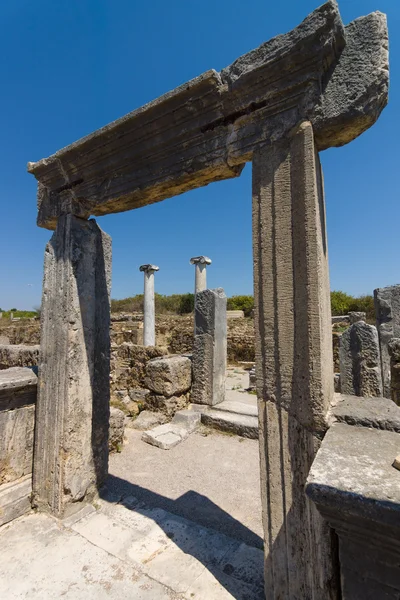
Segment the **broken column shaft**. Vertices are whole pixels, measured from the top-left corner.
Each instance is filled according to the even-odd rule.
[[[144,272],[144,327],[143,340],[144,346],[155,346],[155,303],[154,280],[154,273],[159,270],[159,267],[151,264],[140,265],[140,271]]]
[[[206,267],[212,263],[211,259],[205,256],[199,256],[197,257],[192,257],[190,260],[190,264],[195,265],[195,294],[206,289],[207,289],[206,274]]]

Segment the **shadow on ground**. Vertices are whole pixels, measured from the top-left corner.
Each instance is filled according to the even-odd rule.
[[[106,483],[100,491],[101,499],[112,504],[119,503],[132,511],[143,512],[154,520],[165,533],[184,553],[192,556],[204,565],[220,584],[237,600],[264,600],[264,589],[262,539],[206,497],[194,491],[189,491],[175,501],[110,474]],[[162,511],[153,509],[160,509],[186,519],[190,522],[175,519],[167,519]]]

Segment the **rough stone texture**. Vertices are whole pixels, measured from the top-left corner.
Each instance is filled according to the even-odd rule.
[[[189,436],[189,432],[187,428],[180,424],[175,424],[171,422],[157,427],[149,431],[145,431],[142,435],[142,440],[161,449],[168,450],[172,448],[184,440]]]
[[[339,353],[342,333],[334,332],[333,330],[332,335],[332,344],[333,354],[334,372],[340,373],[340,362]]]
[[[32,472],[33,448],[33,443],[35,420],[35,408],[37,389],[37,378],[30,368],[15,367],[0,371],[0,485],[18,480],[22,477]]]
[[[388,345],[388,350],[390,358],[390,381],[391,397],[394,402],[400,407],[400,338],[392,338]]]
[[[338,536],[342,591],[342,599],[347,600],[362,600],[379,598],[393,600],[400,598],[400,472],[393,468],[392,464],[398,450],[400,441],[399,433],[335,423],[330,429],[324,439],[312,467],[307,481],[306,492],[318,508],[321,514],[335,530]]]
[[[35,440],[33,488],[35,505],[61,517],[71,503],[91,498],[107,475],[108,461],[108,449],[110,346],[109,332],[110,322],[111,238],[101,231],[94,220],[84,221],[68,214],[59,219],[57,229],[46,248],[45,257],[41,323],[41,347]]]
[[[351,311],[350,313],[349,311],[349,319],[350,325],[351,325],[360,321],[366,321],[366,313],[364,312]]]
[[[297,123],[310,118],[315,127],[318,149],[343,145],[358,136],[375,122],[387,101],[388,73],[386,19],[381,13],[374,13],[343,28],[336,1],[330,0],[313,12],[295,29],[284,35],[280,35],[238,59],[220,73],[210,70],[169,93],[45,159],[28,165],[28,170],[38,179],[38,225],[54,229],[58,215],[69,212],[81,217],[123,211],[161,200],[217,180],[238,176],[245,162],[252,159],[253,151],[260,144],[283,139]],[[152,164],[152,178],[147,168]]]
[[[31,503],[30,499],[32,490],[32,479],[30,474],[20,479],[11,483],[0,485],[0,527],[5,524],[23,515],[31,510]]]
[[[189,358],[181,356],[172,356],[153,359],[146,364],[146,376],[145,381],[146,387],[156,394],[168,397],[185,393],[190,389],[192,381],[192,372],[191,361]]]
[[[10,367],[28,367],[37,366],[39,361],[39,354],[40,346],[38,345],[31,346],[23,345],[0,345],[0,369],[6,369]]]
[[[340,373],[335,373],[334,376],[334,390],[336,393],[340,393],[341,391],[341,386]]]
[[[193,410],[180,410],[173,416],[172,423],[178,424],[186,428],[190,434],[193,432],[199,427],[201,420],[201,415],[197,412]]]
[[[215,405],[225,400],[225,386],[227,355],[227,326],[226,311],[227,299],[222,287],[214,290],[205,290],[196,294],[195,319],[195,339],[193,353],[193,373],[192,402],[199,404]]]
[[[341,392],[344,394],[369,397],[378,397],[383,395],[381,368],[378,333],[377,328],[362,321],[358,321],[352,325],[342,334],[339,353],[340,361],[340,370]]]
[[[335,315],[337,316],[332,316],[331,319],[332,324],[343,323],[349,323],[350,321],[349,315]]]
[[[396,285],[374,290],[374,297],[376,317],[376,322],[379,335],[381,362],[383,385],[383,395],[388,398],[391,398],[390,375],[390,358],[388,345],[392,338],[400,337],[400,285]]]
[[[123,445],[124,437],[124,425],[125,415],[123,411],[115,407],[110,406],[110,411],[109,430],[109,434],[108,447],[110,452],[117,452],[121,451]]]
[[[146,430],[156,426],[157,425],[163,424],[168,420],[167,416],[161,413],[158,413],[147,410],[143,410],[138,416],[130,425],[132,428],[140,430]]]
[[[284,598],[336,598],[338,581],[336,577],[334,547],[329,529],[308,502],[303,491],[308,473],[327,426],[327,414],[333,395],[333,379],[330,301],[324,200],[321,170],[310,123],[303,123],[286,142],[272,145],[257,153],[253,159],[253,231],[256,355],[256,371],[260,428],[261,488],[265,537],[265,591],[267,599]]]
[[[383,397],[379,398],[363,398],[352,396],[341,395],[337,394],[335,397],[335,403],[332,407],[332,415],[337,421],[356,426],[371,427],[386,430],[400,432],[400,408],[389,399]]]
[[[126,342],[124,342],[120,345],[111,345],[110,384],[111,392],[115,392],[123,389],[128,390],[141,386],[145,387],[146,365],[151,359],[163,356],[165,353],[165,349],[157,347],[146,347]]]
[[[146,396],[144,404],[147,409],[155,411],[159,411],[164,414],[168,416],[173,416],[176,412],[181,410],[187,407],[190,402],[190,393],[185,394],[178,396],[172,396],[168,397],[156,394],[151,393]]]

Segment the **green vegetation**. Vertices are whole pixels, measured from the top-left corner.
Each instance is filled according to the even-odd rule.
[[[227,305],[227,310],[243,310],[246,317],[250,317],[254,308],[254,297],[249,295],[241,295],[239,296],[235,296],[228,298]]]
[[[331,303],[332,315],[346,315],[350,311],[359,311],[366,312],[368,321],[375,321],[374,301],[372,296],[366,295],[355,297],[341,291],[331,291]],[[186,294],[175,294],[168,296],[159,294],[155,294],[156,314],[190,314],[194,309],[194,294],[188,293]],[[129,298],[111,301],[111,312],[143,312],[143,293]],[[227,310],[243,310],[245,317],[250,317],[254,308],[254,298],[250,295],[239,295],[228,298],[227,305]],[[33,316],[38,313],[32,313]]]
[[[331,303],[332,315],[346,315],[350,311],[357,311],[366,312],[367,320],[374,322],[375,318],[374,300],[372,295],[363,295],[358,297],[354,297],[341,291],[331,291]]]
[[[11,312],[13,313],[13,317],[16,318],[26,319],[36,317],[39,315],[36,311],[23,311],[15,309],[12,309],[8,311],[2,311],[3,317],[3,319],[11,318]]]
[[[175,294],[168,296],[155,293],[155,308],[157,314],[190,314],[194,309],[194,294],[189,293],[183,294]],[[143,312],[143,294],[135,296],[120,300],[111,300],[111,312],[115,313],[116,312]]]

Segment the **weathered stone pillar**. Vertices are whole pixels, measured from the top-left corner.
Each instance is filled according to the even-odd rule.
[[[203,290],[207,289],[206,276],[206,267],[212,263],[211,259],[205,256],[199,256],[197,257],[192,257],[190,260],[190,264],[195,265],[195,296],[199,292],[203,291]]]
[[[73,503],[92,498],[107,476],[108,462],[109,384],[110,342],[109,330],[110,322],[111,242],[111,238],[100,229],[94,220],[85,221],[70,214],[59,217],[57,227],[45,251],[41,322],[41,345],[35,439],[33,482],[33,502],[39,508],[61,516],[73,510]]]
[[[214,290],[203,290],[196,295],[195,320],[195,336],[193,352],[193,371],[192,402],[196,404],[204,404],[215,405],[225,400],[225,387],[227,352],[227,326],[226,309],[227,299],[222,287]]]
[[[337,582],[331,532],[305,496],[304,487],[311,465],[327,427],[326,416],[333,394],[333,369],[329,278],[322,173],[310,123],[304,122],[285,140],[256,151],[253,156],[253,230],[256,354],[256,372],[260,427],[261,485],[265,539],[265,590],[267,599],[336,599]]]
[[[339,351],[340,363],[340,379],[341,393],[365,397],[378,397],[382,396],[382,380],[378,333],[376,327],[368,324],[363,321],[356,321],[342,334]]]
[[[391,382],[390,359],[389,350],[388,346],[391,339],[400,337],[400,284],[383,288],[374,289],[374,301],[375,305],[376,321],[379,337],[381,360],[383,387],[383,393],[385,397],[391,398]]]
[[[400,338],[392,338],[388,345],[388,350],[390,357],[390,376],[391,398],[396,405],[400,406]]]
[[[143,340],[144,346],[155,346],[155,303],[154,280],[154,273],[159,270],[159,267],[151,264],[140,265],[140,271],[144,272],[144,327]]]

